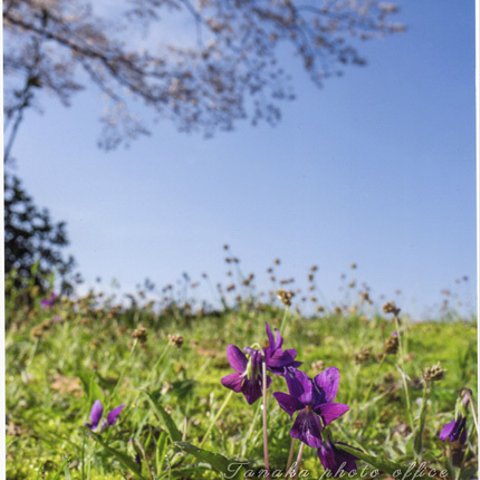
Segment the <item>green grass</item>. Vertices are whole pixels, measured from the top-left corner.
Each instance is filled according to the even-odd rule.
[[[249,406],[241,395],[233,395],[206,438],[204,434],[229,393],[219,382],[231,370],[224,354],[228,343],[244,346],[265,341],[264,322],[279,326],[284,311],[273,307],[243,308],[213,316],[184,316],[180,311],[156,316],[149,308],[131,310],[95,305],[91,297],[74,302],[63,301],[50,310],[19,305],[9,306],[6,339],[7,365],[7,474],[9,479],[40,478],[116,479],[135,478],[134,465],[130,465],[136,454],[143,458],[139,478],[220,478],[220,474],[210,467],[220,465],[224,459],[247,459],[254,468],[263,465],[261,425],[259,403]],[[380,363],[385,341],[396,328],[389,319],[329,314],[322,318],[308,319],[290,315],[286,323],[285,347],[297,349],[305,371],[311,376],[319,372],[319,360],[326,366],[337,366],[342,373],[337,401],[350,404],[350,411],[330,426],[332,436],[384,461],[389,460],[400,466],[421,458],[437,469],[448,468],[451,477],[469,478],[476,469],[476,431],[469,417],[469,443],[462,472],[452,469],[448,461],[448,446],[437,438],[441,426],[452,419],[459,390],[468,385],[476,400],[476,325],[472,321],[403,323],[405,352],[403,366],[407,379],[413,427],[417,429],[422,393],[422,370],[439,362],[447,371],[443,380],[435,382],[428,399],[422,453],[415,458],[411,429],[397,355],[389,355]],[[284,468],[290,444],[289,432],[291,421],[270,396],[269,410],[270,462],[273,468]],[[115,426],[94,438],[84,426],[93,401],[98,398],[109,409],[124,401],[127,406]],[[306,447],[303,466],[311,471],[311,478],[319,478],[323,469],[313,450]],[[149,336],[145,345],[133,341],[131,332],[143,322]],[[181,334],[185,339],[180,349],[168,343],[168,334]],[[174,443],[170,418],[175,425],[184,444]],[[283,381],[276,377],[270,391],[285,390]],[[370,358],[358,364],[356,354],[369,349]],[[223,455],[214,457],[192,449],[203,442],[201,449]],[[56,323],[50,322],[57,314],[61,320]]]

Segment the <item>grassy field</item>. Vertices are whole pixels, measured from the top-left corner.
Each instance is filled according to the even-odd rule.
[[[263,466],[261,400],[250,406],[241,394],[232,394],[219,381],[232,371],[225,354],[228,343],[242,347],[265,342],[265,321],[278,328],[284,318],[284,348],[296,348],[302,370],[312,377],[328,366],[339,367],[341,378],[336,401],[350,405],[350,410],[328,427],[333,438],[358,449],[357,476],[363,467],[380,470],[376,478],[393,478],[395,468],[404,468],[413,461],[426,461],[431,468],[448,471],[447,478],[476,478],[477,435],[471,412],[467,413],[467,441],[463,447],[439,440],[440,427],[453,419],[459,393],[465,386],[473,390],[473,403],[477,397],[476,326],[474,321],[461,321],[412,323],[401,314],[399,327],[390,314],[365,316],[359,312],[339,310],[308,319],[286,308],[247,302],[221,312],[191,314],[187,309],[170,305],[158,313],[151,304],[122,307],[93,294],[74,301],[59,297],[52,305],[40,305],[40,295],[34,291],[27,298],[15,297],[7,300],[6,352],[7,356],[7,463],[9,479],[63,478],[88,479],[156,478],[215,479],[230,461],[249,461],[239,479]],[[276,391],[286,391],[284,379],[276,375],[268,392],[268,421],[270,469],[284,469],[291,443],[289,432],[293,422],[270,394]],[[123,403],[125,407],[112,427],[93,433],[85,426],[94,400],[101,400],[107,411]],[[312,478],[321,478],[324,470],[314,449],[305,447],[301,469]],[[433,382],[424,390],[423,371],[438,363],[446,372],[443,378]],[[386,344],[398,330],[401,345],[388,354]],[[461,448],[461,469],[452,465],[452,458]]]

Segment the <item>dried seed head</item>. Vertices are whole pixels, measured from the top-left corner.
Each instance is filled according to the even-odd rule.
[[[175,346],[176,348],[180,348],[183,344],[184,339],[183,336],[176,334],[169,334],[168,336],[168,340],[169,344]]]
[[[436,365],[430,367],[426,369],[423,373],[423,377],[426,383],[429,383],[434,381],[438,381],[444,378],[446,371],[442,368],[440,364],[436,364]]]
[[[277,296],[284,305],[288,307],[291,306],[293,295],[294,297],[294,292],[281,289],[277,291]]]
[[[363,303],[367,303],[371,305],[373,303],[370,297],[370,296],[369,292],[365,290],[365,291],[360,292],[359,297],[360,295],[360,302]]]
[[[161,390],[161,394],[164,395],[168,393],[173,389],[173,385],[171,383],[165,382],[162,386]]]
[[[406,437],[411,431],[409,426],[408,425],[408,424],[401,422],[393,428],[393,433],[397,433],[403,437]]]
[[[384,313],[389,314],[393,314],[394,316],[398,316],[401,310],[396,306],[395,302],[391,301],[384,304],[383,309]]]
[[[141,345],[145,344],[147,340],[148,336],[147,331],[144,326],[140,325],[139,327],[132,332],[132,338],[137,339]]]
[[[40,327],[42,326],[37,326],[32,329],[31,332],[32,337],[39,339],[44,335],[44,330]]]
[[[50,328],[54,322],[50,319],[46,319],[38,325],[31,330],[31,334],[33,337],[38,339],[42,337]]]
[[[385,343],[384,348],[384,353],[387,354],[396,354],[398,351],[399,343],[398,336],[397,332],[394,332],[387,340]]]
[[[364,347],[360,352],[356,353],[354,357],[355,363],[360,364],[361,364],[365,363],[369,361],[371,357],[371,349],[368,347]]]
[[[313,362],[311,366],[313,371],[313,372],[317,373],[322,371],[324,368],[324,363],[322,360],[318,360],[318,361]]]

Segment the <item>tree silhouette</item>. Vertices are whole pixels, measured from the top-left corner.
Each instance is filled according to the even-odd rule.
[[[208,136],[219,130],[231,130],[239,120],[249,118],[254,124],[261,120],[274,124],[280,120],[280,103],[293,99],[294,94],[288,73],[281,67],[281,45],[289,47],[299,59],[313,82],[320,86],[325,78],[341,75],[346,65],[365,65],[365,60],[357,48],[361,41],[402,31],[404,26],[389,20],[398,10],[395,4],[373,0],[135,0],[120,2],[103,15],[96,13],[103,3],[78,0],[5,0],[3,6],[5,45],[4,69],[6,82],[5,101],[6,124],[9,130],[8,152],[26,107],[39,107],[37,91],[45,91],[69,106],[72,97],[90,81],[98,87],[106,99],[106,111],[101,115],[102,129],[99,142],[104,149],[111,149],[150,132],[148,121],[136,114],[139,101],[148,107],[153,119],[170,118],[181,131],[200,131]],[[168,18],[180,19],[191,31],[191,41],[181,41],[173,33],[166,42],[155,42],[153,37],[168,25]]]
[[[4,212],[5,218],[5,269],[6,273],[15,271],[15,276],[13,284],[15,288],[22,288],[33,277],[34,283],[45,291],[48,287],[47,275],[54,272],[61,281],[60,288],[65,291],[71,290],[72,273],[75,262],[72,257],[67,257],[62,254],[62,250],[69,244],[64,222],[56,223],[52,222],[49,212],[45,209],[39,209],[34,203],[32,198],[27,194],[18,177],[7,173],[5,180]]]

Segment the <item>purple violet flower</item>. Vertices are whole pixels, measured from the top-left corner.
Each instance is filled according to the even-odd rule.
[[[94,432],[98,427],[104,411],[102,403],[97,399],[93,404],[91,409],[90,416],[90,422],[85,424],[89,428]],[[121,412],[125,408],[125,404],[121,404],[121,405],[111,410],[108,414],[101,427],[101,431],[103,431],[110,426],[114,425],[117,419]]]
[[[227,358],[231,366],[236,372],[226,376],[221,379],[221,384],[237,393],[243,393],[248,403],[252,404],[262,396],[262,352],[251,348],[246,348],[247,356],[235,345],[228,345],[227,350]],[[267,389],[271,383],[271,378],[267,376]]]
[[[291,436],[314,448],[319,448],[323,446],[321,434],[324,427],[349,410],[348,406],[344,404],[333,403],[337,393],[340,377],[339,370],[333,366],[323,371],[312,380],[304,373],[293,368],[289,369],[285,377],[290,394],[275,391],[274,396],[277,400],[281,408],[291,416],[298,411],[297,415],[290,433]]]
[[[349,473],[357,470],[356,459],[358,458],[353,455],[340,449],[336,448],[336,445],[342,444],[339,441],[335,444],[329,439],[318,448],[317,453],[320,460],[324,468],[332,473],[334,477],[342,476],[343,472]]]
[[[54,292],[52,292],[49,297],[45,298],[40,301],[40,306],[41,304],[42,308],[47,309],[53,307],[58,297]]]
[[[452,421],[444,425],[441,430],[439,437],[442,441],[455,442],[459,441],[462,445],[465,443],[467,438],[465,410],[471,401],[472,395],[472,391],[465,387],[460,394],[460,397],[457,401],[457,407],[455,417]]]
[[[286,373],[286,369],[291,367],[296,368],[303,363],[295,360],[297,353],[295,349],[282,350],[283,340],[279,330],[275,328],[275,336],[272,332],[270,325],[266,321],[266,331],[269,343],[267,347],[264,350],[267,369],[277,375],[283,375]]]
[[[285,375],[289,368],[294,368],[302,364],[295,360],[297,353],[295,349],[282,350],[283,339],[277,328],[274,335],[268,323],[266,323],[266,331],[268,339],[268,345],[262,350],[246,347],[243,353],[236,345],[228,345],[227,350],[227,358],[231,366],[236,371],[222,378],[221,383],[226,387],[238,393],[243,393],[248,403],[252,404],[262,396],[262,362],[264,361],[268,371],[276,375]],[[267,375],[267,388],[269,388],[272,379]]]
[[[442,441],[454,442],[459,441],[463,444],[466,442],[467,435],[466,430],[466,418],[459,414],[458,418],[453,420],[442,427],[439,437]]]

